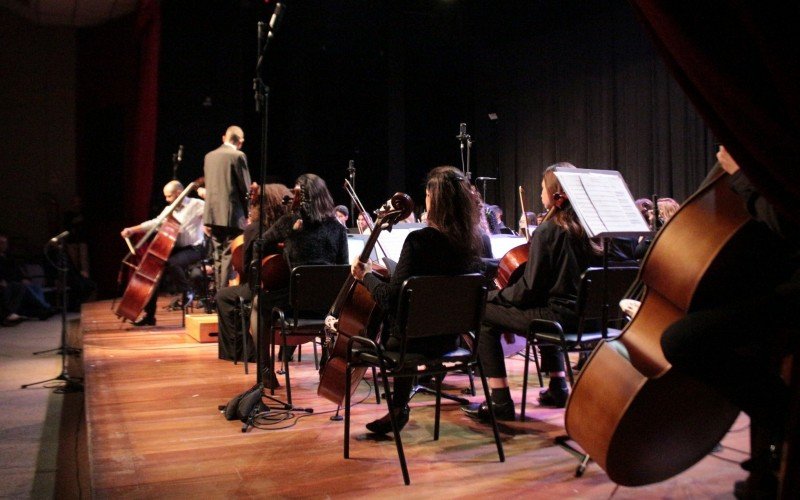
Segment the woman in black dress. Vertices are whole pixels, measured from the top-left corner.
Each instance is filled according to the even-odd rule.
[[[479,226],[481,215],[471,191],[471,186],[462,172],[452,166],[441,166],[430,171],[426,185],[426,204],[428,227],[410,233],[404,243],[396,269],[389,282],[384,282],[371,273],[371,265],[356,260],[352,268],[353,276],[364,284],[381,307],[386,311],[396,310],[400,290],[404,281],[413,276],[456,275],[479,271],[482,240]],[[410,412],[408,404],[412,387],[412,378],[402,377],[394,380],[394,396],[400,429],[408,422]],[[428,341],[413,344],[410,348],[419,353],[434,356],[442,354],[455,348],[456,338],[449,342],[437,343]],[[391,416],[387,415],[366,425],[367,429],[375,433],[385,434],[391,431]],[[389,349],[398,345],[394,325],[386,344]]]
[[[491,397],[495,404],[495,416],[501,420],[515,420],[514,402],[511,398],[500,339],[504,332],[524,333],[532,319],[558,320],[566,330],[577,328],[575,309],[577,294],[581,275],[600,254],[600,248],[587,237],[554,172],[555,168],[576,168],[568,163],[558,163],[547,168],[543,176],[541,199],[546,209],[555,209],[549,220],[540,224],[532,234],[528,259],[523,276],[515,283],[503,289],[489,292],[479,343],[479,354],[491,391]],[[549,389],[540,392],[539,403],[545,406],[564,407],[568,394],[563,358],[555,346],[541,346],[541,369],[550,373]],[[465,408],[466,414],[484,421],[489,421],[487,402]]]

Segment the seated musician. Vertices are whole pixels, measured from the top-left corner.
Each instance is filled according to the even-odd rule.
[[[188,266],[201,260],[203,255],[204,233],[203,218],[204,202],[196,198],[185,197],[171,214],[180,224],[180,231],[163,273],[161,283],[164,276],[168,276],[173,285],[185,296],[186,292],[190,290],[191,284],[186,272]],[[156,324],[155,313],[158,294],[156,290],[144,308],[144,316],[134,322],[134,326],[152,326]],[[163,210],[159,216],[132,227],[124,228],[121,232],[122,237],[129,237],[135,234],[147,232],[158,224],[158,220],[169,212],[169,206]],[[162,190],[167,204],[172,204],[185,188],[179,181],[173,180],[166,184]]]
[[[315,174],[308,173],[302,175],[297,179],[295,189],[295,201],[292,212],[279,218],[264,235],[264,244],[267,249],[276,248],[279,243],[284,242],[283,255],[290,269],[302,265],[347,264],[349,260],[347,236],[347,230],[334,215],[334,203],[324,180]],[[278,290],[270,290],[265,295],[265,300],[258,308],[262,316],[262,323],[268,324],[273,307],[280,306],[286,308],[289,304],[289,288]],[[270,381],[275,374],[267,374]],[[289,358],[292,353],[284,353]]]
[[[737,498],[777,498],[779,456],[787,425],[786,419],[789,412],[789,389],[779,375],[779,359],[785,348],[800,337],[797,314],[800,297],[800,227],[792,224],[754,189],[725,148],[721,146],[716,156],[725,171],[730,175],[730,187],[744,200],[751,215],[782,238],[783,248],[765,265],[765,275],[768,268],[781,270],[782,280],[772,291],[756,300],[742,300],[714,308],[692,312],[669,327],[660,340],[665,356],[674,368],[703,381],[718,390],[750,417],[751,458],[741,465],[750,474],[746,481],[736,482],[734,493]]]
[[[480,227],[481,213],[473,197],[471,186],[462,172],[451,165],[434,168],[429,174],[426,186],[426,206],[428,227],[409,233],[403,245],[398,263],[390,281],[386,283],[371,273],[371,264],[356,260],[352,266],[353,276],[364,284],[379,305],[386,311],[395,311],[402,283],[411,276],[440,275],[455,275],[479,271],[480,257],[483,246]],[[412,387],[412,378],[396,378],[394,382],[394,400],[400,429],[408,422],[410,411],[408,405]],[[454,337],[451,342],[431,344],[429,340],[412,345],[410,349],[427,355],[436,356],[454,349],[458,340]],[[367,429],[373,433],[384,434],[391,431],[391,420],[389,414],[366,425]],[[387,348],[397,347],[399,341],[391,335],[386,342]]]
[[[590,240],[580,224],[577,216],[554,173],[556,167],[576,168],[568,163],[559,163],[546,168],[542,182],[541,200],[547,210],[554,210],[550,219],[539,225],[532,235],[528,259],[523,276],[515,283],[503,289],[489,292],[479,344],[479,354],[491,391],[491,397],[495,405],[495,416],[501,420],[515,420],[514,403],[510,395],[501,342],[503,332],[526,332],[531,319],[558,320],[567,331],[577,327],[577,318],[574,311],[581,274],[600,256],[600,247]],[[543,370],[550,373],[549,388],[540,392],[539,401],[542,406],[564,407],[569,393],[565,376],[564,359],[556,347],[543,346],[540,350]],[[463,409],[467,414],[483,421],[490,420],[486,401]]]
[[[249,302],[253,297],[252,293],[254,285],[251,281],[251,274],[248,270],[254,256],[253,242],[258,238],[260,220],[265,231],[278,219],[287,212],[288,206],[283,203],[284,197],[291,196],[291,191],[285,186],[281,184],[266,184],[264,188],[264,209],[259,211],[260,197],[252,201],[254,205],[250,207],[249,223],[244,230],[243,255],[242,267],[245,271],[240,276],[238,285],[223,288],[217,292],[216,297],[218,313],[219,340],[218,353],[219,359],[232,360],[243,360],[243,341],[241,333],[236,327],[236,308],[240,297]],[[255,348],[249,347],[249,361],[254,361],[256,356]],[[277,246],[273,248],[264,248],[264,255],[278,252]],[[249,325],[249,317],[243,320]],[[254,345],[251,339],[249,346]]]
[[[346,206],[342,205],[337,205],[335,208],[335,215],[337,219],[343,226],[347,227],[347,223],[349,218],[349,210]]]
[[[653,231],[657,231],[667,223],[680,207],[679,203],[674,199],[666,197],[662,197],[657,199],[658,216],[650,202],[650,208],[646,211],[645,216],[649,226]],[[640,237],[634,251],[634,257],[639,260],[643,259],[652,242],[652,238]]]

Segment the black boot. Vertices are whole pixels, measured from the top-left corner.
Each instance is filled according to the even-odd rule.
[[[371,432],[377,434],[386,434],[392,431],[392,427],[390,414],[388,413],[381,418],[366,424],[366,428]],[[395,417],[397,420],[398,430],[402,430],[409,420],[410,416],[410,409],[408,405],[404,405],[403,407],[394,409]]]
[[[545,406],[559,408],[564,408],[566,404],[569,394],[568,386],[564,377],[551,377],[548,389],[540,391],[538,399],[540,406]]]
[[[511,398],[509,388],[500,388],[491,390],[491,398],[494,404],[494,412],[496,420],[503,421],[515,421],[515,408],[513,400]],[[486,401],[479,404],[474,404],[461,408],[467,415],[483,422],[490,422],[490,412],[488,402]]]

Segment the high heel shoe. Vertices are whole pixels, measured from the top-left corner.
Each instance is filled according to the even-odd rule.
[[[377,434],[386,434],[392,431],[392,426],[390,414],[388,413],[379,419],[378,419],[366,424],[366,428],[371,432]],[[398,430],[402,430],[409,420],[410,416],[410,409],[408,405],[405,405],[404,407],[394,410],[398,426]]]

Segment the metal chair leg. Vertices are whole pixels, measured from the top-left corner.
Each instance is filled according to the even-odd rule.
[[[480,376],[484,393],[490,410],[490,418],[498,453],[500,463],[505,461],[504,452],[498,429],[494,411],[494,403],[491,398],[487,380],[483,368],[478,359],[478,367],[480,371]]]
[[[531,345],[530,338],[526,340],[525,356],[523,374],[522,391],[522,395],[520,415],[520,419],[523,423],[526,418],[525,410],[526,408],[527,394],[528,380]],[[487,395],[487,400],[489,399]]]

